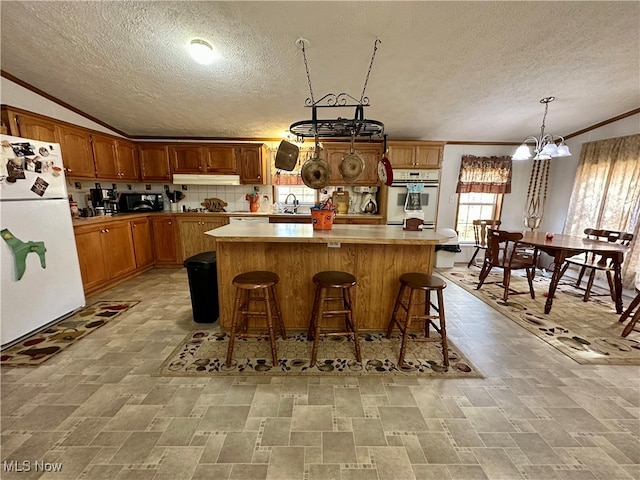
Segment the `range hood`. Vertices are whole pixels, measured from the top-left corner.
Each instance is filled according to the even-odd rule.
[[[196,185],[240,185],[240,179],[239,175],[210,175],[188,174],[173,174],[173,184]]]

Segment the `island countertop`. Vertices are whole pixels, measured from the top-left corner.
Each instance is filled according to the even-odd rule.
[[[270,224],[255,222],[237,222],[205,232],[216,239],[216,264],[221,327],[227,330],[230,326],[234,306],[235,288],[232,280],[238,274],[254,270],[272,271],[279,276],[277,291],[285,325],[289,330],[307,330],[314,297],[313,274],[325,270],[340,270],[353,274],[358,281],[352,292],[354,315],[362,330],[385,331],[391,315],[400,275],[407,272],[432,273],[436,245],[448,241],[447,237],[432,232],[406,231],[400,226],[368,225],[333,225],[332,230],[313,230],[312,224]],[[249,329],[264,329],[263,319],[250,318]],[[344,320],[339,316],[326,320],[328,327],[338,327]]]
[[[314,230],[312,224],[292,224],[239,223],[226,225],[205,233],[216,238],[216,242],[255,242],[278,243],[317,243],[321,244],[332,243],[380,245],[434,245],[448,242],[448,237],[429,231],[406,231],[397,225],[333,225],[332,230]]]

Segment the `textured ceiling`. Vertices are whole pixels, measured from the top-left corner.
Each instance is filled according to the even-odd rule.
[[[1,69],[7,73],[132,136],[281,137],[292,122],[311,118],[311,110],[303,105],[309,92],[301,50],[294,43],[301,37],[309,41],[306,50],[315,100],[327,93],[346,93],[360,99],[376,36],[381,39],[366,91],[371,103],[365,110],[365,117],[383,121],[389,138],[456,141],[511,142],[539,133],[544,107],[538,102],[543,96],[555,96],[546,121],[547,132],[566,135],[640,107],[640,2],[338,2],[130,2],[25,2],[1,1]],[[223,58],[209,67],[192,62],[185,47],[196,36],[216,45]],[[353,109],[321,109],[321,118],[353,117]]]

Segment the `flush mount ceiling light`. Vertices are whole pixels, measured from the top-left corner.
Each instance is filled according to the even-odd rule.
[[[212,45],[205,41],[201,39],[193,39],[190,43],[189,47],[189,51],[194,60],[199,63],[204,65],[208,65],[214,62],[219,56],[212,46]]]
[[[513,160],[527,160],[531,158],[532,154],[527,144],[530,142],[535,142],[534,155],[534,160],[546,160],[557,157],[566,157],[571,156],[568,146],[564,142],[564,138],[556,135],[544,133],[545,127],[545,120],[547,115],[549,103],[555,100],[555,97],[551,96],[540,99],[540,103],[545,104],[545,110],[542,122],[540,137],[530,136],[526,138],[516,151],[512,157]],[[555,142],[560,141],[559,145]]]

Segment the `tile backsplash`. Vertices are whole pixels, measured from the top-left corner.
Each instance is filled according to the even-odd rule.
[[[184,194],[184,199],[177,203],[180,210],[184,207],[191,209],[202,208],[201,203],[207,198],[219,198],[227,203],[226,212],[249,212],[249,202],[245,199],[246,194],[254,192],[254,185],[224,186],[187,185],[184,191],[182,185],[154,183],[147,184],[143,183],[112,183],[104,180],[99,182],[77,179],[67,179],[68,194],[77,202],[80,209],[86,207],[90,202],[88,198],[90,189],[95,187],[98,182],[101,188],[114,188],[119,192],[152,193],[164,193],[166,184],[171,192],[178,190]],[[273,201],[272,193],[273,189],[271,185],[259,185],[258,187],[263,201],[260,204],[260,211],[270,212]],[[164,201],[164,210],[170,211],[170,204],[165,194]]]

